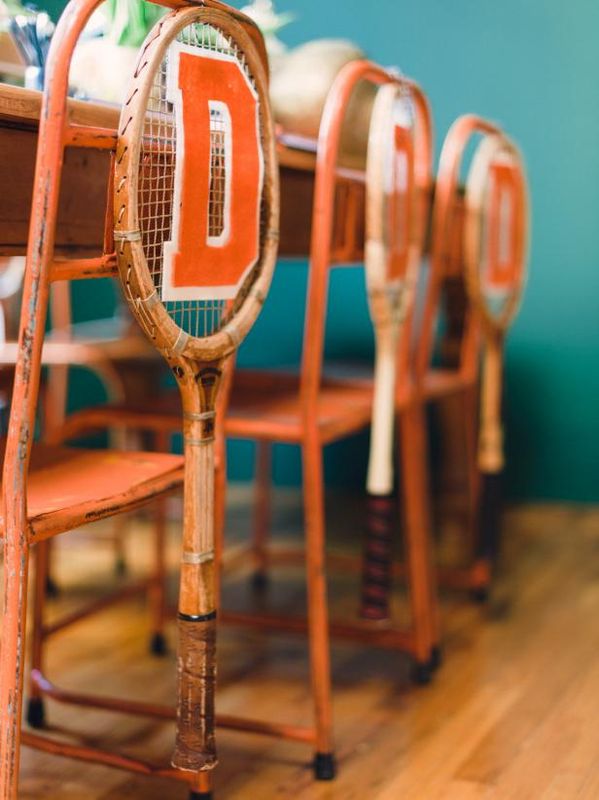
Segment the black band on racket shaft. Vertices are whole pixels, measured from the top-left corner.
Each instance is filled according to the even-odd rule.
[[[389,597],[391,588],[392,566],[393,561],[392,554],[393,533],[397,516],[397,509],[395,493],[381,496],[370,495],[368,499],[367,520],[367,527],[363,550],[361,616],[366,619],[380,620],[389,618]]]
[[[482,473],[479,500],[477,531],[477,559],[486,561],[493,567],[496,563],[499,555],[500,547],[503,499],[503,472],[497,473]]]
[[[190,615],[179,612],[178,615],[178,619],[183,621],[194,622],[204,622],[216,619],[217,615],[217,611],[216,610],[202,615]]]

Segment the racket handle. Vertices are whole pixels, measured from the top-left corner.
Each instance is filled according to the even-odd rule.
[[[363,552],[362,575],[362,591],[360,615],[363,619],[378,620],[388,619],[392,571],[392,542],[397,510],[394,493],[387,495],[370,495],[368,499],[367,526]]]
[[[376,333],[376,348],[373,401],[370,437],[370,448],[366,486],[369,496],[385,497],[390,494],[393,488],[393,466],[396,376],[395,362],[397,357],[396,348],[396,338],[390,330],[386,332],[379,329]]]
[[[502,393],[503,351],[501,339],[496,335],[487,340],[483,360],[481,402],[478,461],[481,472],[488,474],[500,473],[503,469],[504,459],[502,419]]]
[[[217,763],[215,739],[215,713],[214,709],[216,677],[216,611],[197,619],[180,614],[178,621],[179,644],[177,664],[177,716],[175,749],[170,763],[176,768],[189,771],[211,770]]]

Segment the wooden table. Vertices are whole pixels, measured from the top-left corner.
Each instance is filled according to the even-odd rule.
[[[41,93],[18,87],[0,84],[0,251],[0,255],[24,254],[26,248],[37,138],[37,130],[41,107]],[[109,164],[108,151],[69,147],[66,151],[56,243],[57,256],[91,257],[101,253]],[[281,183],[281,232],[280,255],[285,256],[306,256],[309,251],[310,227],[315,165],[315,142],[281,134],[279,138],[279,152]],[[334,261],[360,261],[363,249],[364,189],[362,171],[347,168],[341,172],[337,190],[338,222],[335,226]],[[119,113],[118,107],[69,99],[69,110],[72,123],[116,130]]]

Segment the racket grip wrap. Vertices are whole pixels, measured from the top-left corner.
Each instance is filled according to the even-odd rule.
[[[360,615],[363,619],[378,620],[388,619],[392,571],[392,541],[396,508],[394,494],[382,496],[370,496],[368,500],[367,527],[363,553],[362,576],[362,591]]]
[[[189,771],[201,771],[213,769],[217,763],[215,736],[216,634],[216,611],[204,615],[190,616],[179,613],[178,622],[179,645],[177,663],[177,716],[175,749],[171,761],[173,768]]]

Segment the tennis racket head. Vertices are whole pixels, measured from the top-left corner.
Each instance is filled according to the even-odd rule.
[[[488,332],[501,334],[506,331],[518,310],[525,285],[527,270],[529,224],[529,208],[526,173],[522,158],[516,146],[502,133],[484,136],[474,153],[465,184],[465,200],[464,255],[468,293]]]
[[[423,245],[422,227],[418,224],[419,196],[416,180],[415,154],[418,146],[416,139],[418,132],[410,88],[407,83],[395,82],[380,86],[373,105],[370,123],[366,172],[366,239],[365,266],[371,313],[375,322],[392,321],[398,323],[406,314],[413,299]]]
[[[128,303],[146,334],[168,360],[217,361],[232,352],[250,329],[267,294],[276,259],[278,218],[278,175],[266,75],[260,53],[242,24],[220,7],[187,6],[166,15],[153,28],[142,47],[121,114],[115,160],[114,192],[115,244],[119,272]]]

